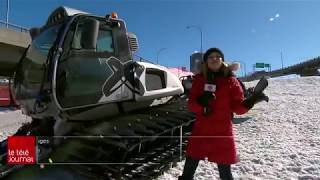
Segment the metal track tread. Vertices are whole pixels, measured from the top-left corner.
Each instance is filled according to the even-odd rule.
[[[54,146],[50,154],[41,159],[41,163],[46,164],[46,167],[52,167],[59,166],[58,168],[68,172],[78,179],[113,179],[117,180],[138,179],[151,179],[156,177],[161,174],[182,158],[180,150],[185,148],[187,139],[185,138],[190,134],[192,123],[195,119],[195,114],[188,112],[186,100],[178,99],[167,104],[153,107],[124,115],[93,123],[90,125],[79,125],[72,133],[65,137],[59,137],[59,144]],[[180,142],[180,135],[183,135],[182,142]],[[7,169],[0,166],[0,170]],[[68,164],[77,164],[72,166]],[[10,173],[14,177],[14,173]]]

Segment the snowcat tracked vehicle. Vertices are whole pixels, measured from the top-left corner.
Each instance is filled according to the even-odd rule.
[[[163,67],[149,63],[133,61],[133,54],[138,48],[137,38],[133,33],[127,32],[125,22],[117,17],[115,13],[102,17],[65,7],[59,7],[51,13],[44,27],[30,29],[32,41],[18,62],[12,61],[11,67],[15,67],[12,72],[4,71],[0,72],[0,76],[11,76],[11,86],[12,94],[21,108],[23,113],[31,117],[33,121],[20,127],[14,136],[36,136],[37,152],[37,165],[28,166],[7,164],[7,140],[1,142],[0,153],[0,177],[12,179],[40,179],[45,178],[82,179],[150,179],[166,169],[168,163],[179,159],[182,148],[185,144],[185,139],[179,139],[190,131],[190,126],[194,120],[194,114],[187,111],[185,99],[175,97],[183,94],[184,90],[182,85],[178,78]]]

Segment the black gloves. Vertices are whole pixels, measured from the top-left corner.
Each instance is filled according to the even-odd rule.
[[[205,115],[205,116],[210,114],[212,111],[209,105],[210,101],[213,101],[211,100],[215,99],[215,97],[213,93],[208,91],[205,91],[203,95],[199,96],[197,99],[197,103],[205,108],[203,110],[203,115]]]
[[[204,107],[205,107],[209,106],[209,102],[214,99],[214,94],[213,96],[212,92],[209,92],[205,91],[203,95],[199,96],[197,99],[198,104],[199,104]]]
[[[268,82],[266,78],[264,77],[262,77],[256,85],[255,87],[249,88],[246,90],[245,95],[246,99],[243,102],[243,104],[246,108],[251,109],[254,105],[255,104],[264,100],[267,102],[269,101],[268,95],[267,97],[263,92],[264,90],[268,85]]]
[[[243,104],[246,108],[251,109],[254,105],[255,104],[259,102],[264,101],[268,102],[269,100],[268,96],[267,96],[262,92],[261,92],[257,94],[256,94],[252,91],[248,93],[251,93],[251,95],[243,101]],[[250,91],[250,89],[247,90]]]

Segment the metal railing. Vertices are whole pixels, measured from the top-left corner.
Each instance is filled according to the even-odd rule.
[[[155,63],[150,60],[148,60],[142,57],[135,54],[134,53],[133,57],[135,61],[146,62],[154,64]]]
[[[316,57],[316,58],[311,59],[303,62],[279,69],[274,70],[270,72],[256,72],[248,75],[244,77],[240,77],[241,80],[244,81],[249,81],[261,78],[263,76],[276,77],[288,75],[293,74],[298,74],[304,70],[309,69],[316,69],[320,68],[320,57]]]
[[[18,31],[23,32],[27,32],[29,31],[28,28],[17,25],[15,24],[5,22],[7,21],[0,20],[0,27],[3,27]]]

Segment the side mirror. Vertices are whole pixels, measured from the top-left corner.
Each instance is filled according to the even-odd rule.
[[[83,26],[83,30],[81,34],[81,45],[83,49],[96,49],[97,39],[98,39],[99,27],[100,23],[98,20],[90,18],[89,18],[85,20]]]

